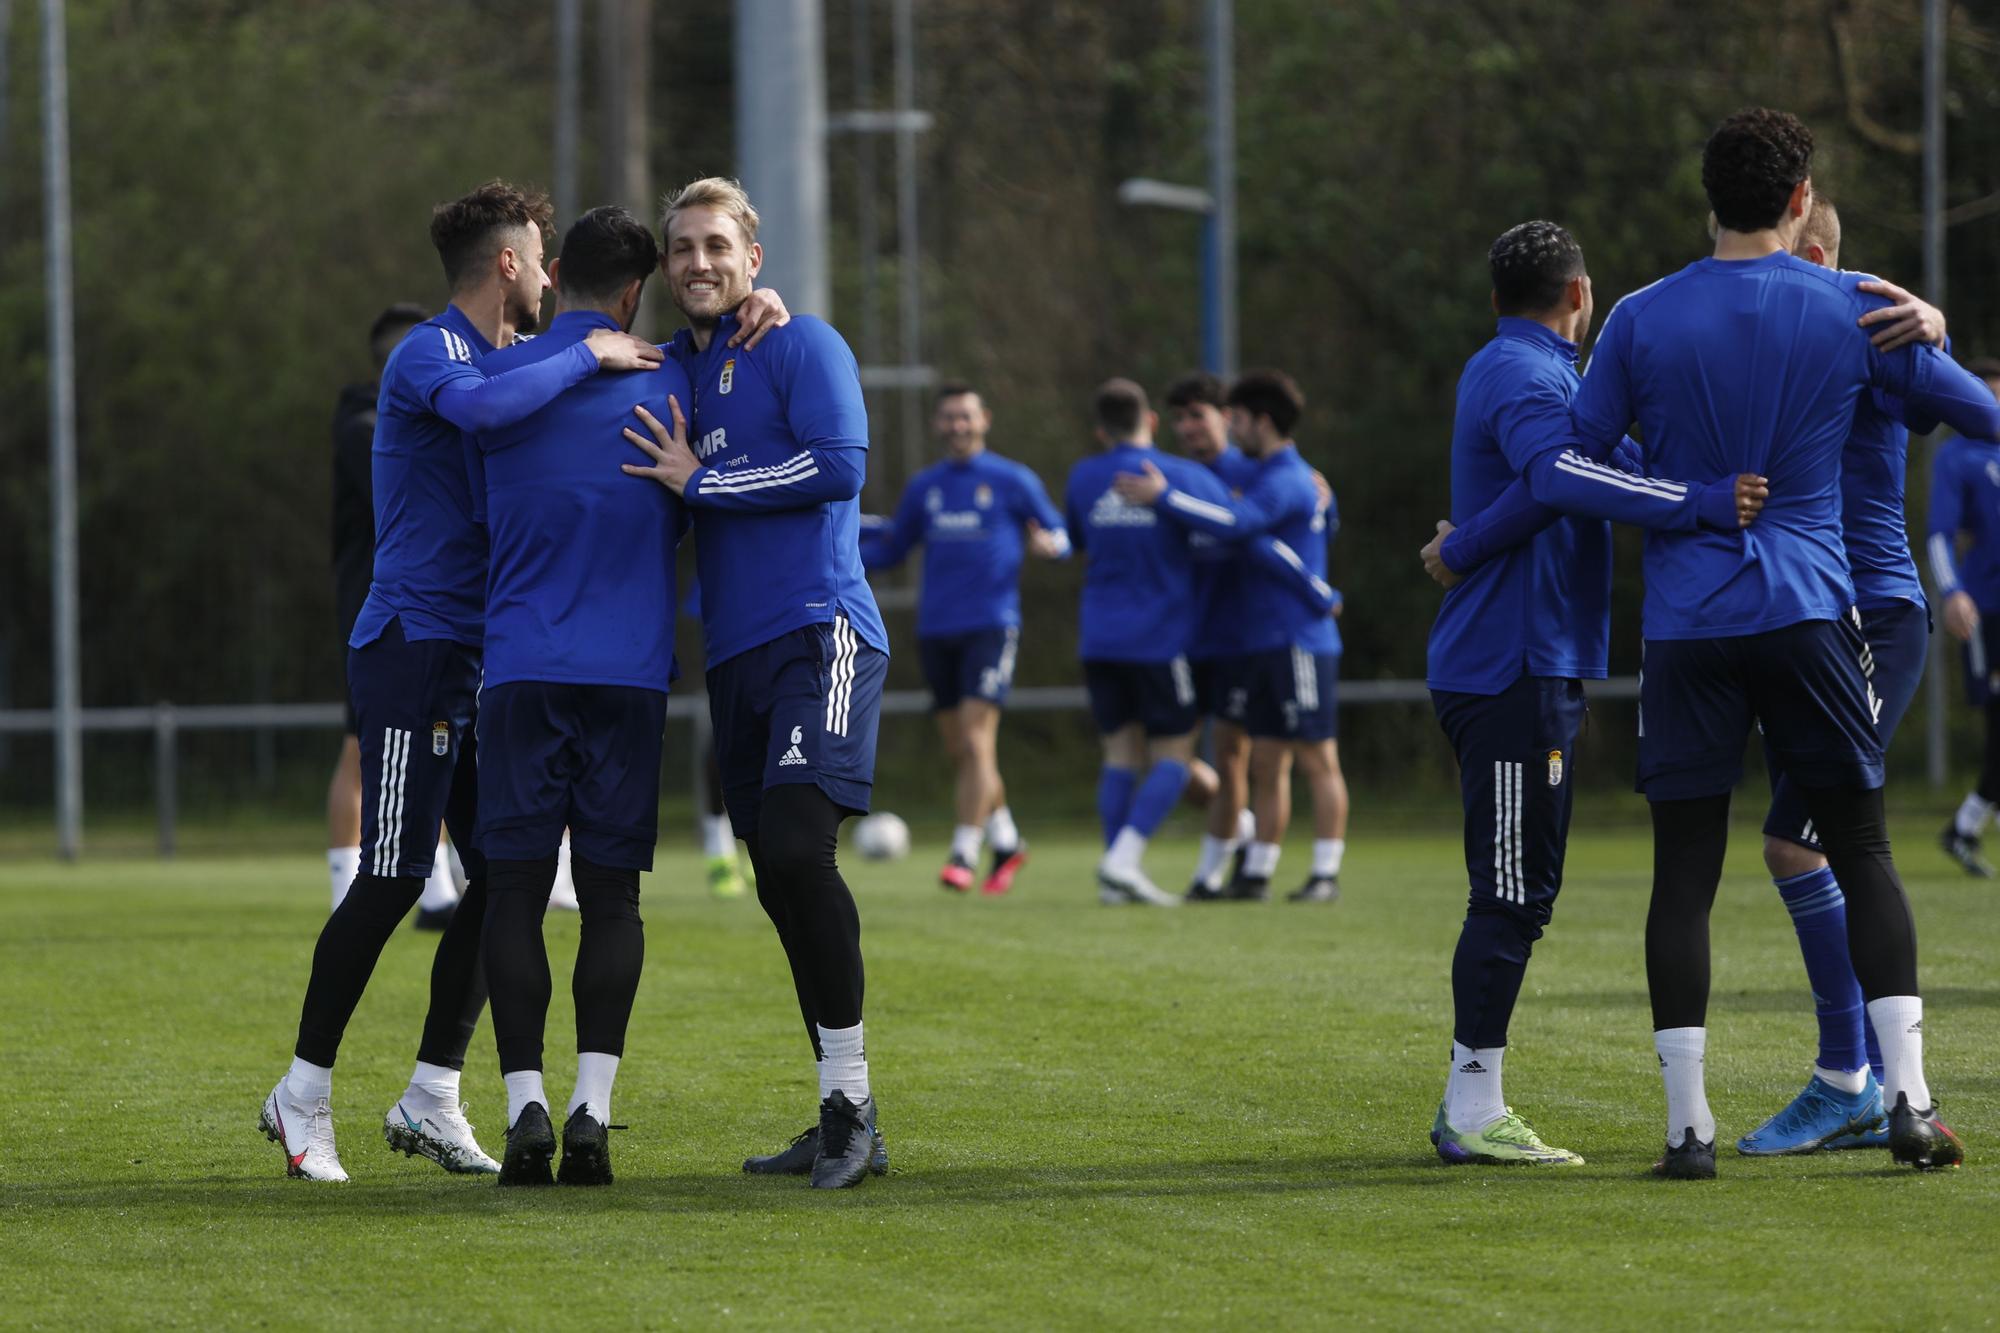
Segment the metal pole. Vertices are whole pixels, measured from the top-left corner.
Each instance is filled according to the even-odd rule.
[[[900,316],[899,351],[904,368],[922,365],[920,256],[918,228],[916,133],[909,116],[915,109],[915,48],[913,0],[895,0],[893,11],[895,109],[903,118],[896,132],[899,256]],[[922,467],[924,451],[921,390],[913,385],[902,389],[901,423],[904,442],[905,478]]]
[[[177,817],[177,720],[175,707],[169,702],[162,701],[156,705],[154,721],[154,755],[158,850],[161,858],[172,858],[176,849]]]
[[[1924,124],[1922,164],[1923,264],[1926,298],[1942,309],[1945,296],[1944,150],[1945,146],[1944,93],[1945,0],[1924,0],[1923,89]],[[1933,789],[1942,789],[1947,780],[1948,754],[1946,722],[1948,654],[1932,648],[1927,665],[1927,776]],[[1933,433],[1929,453],[1935,450],[1938,437]]]
[[[832,312],[827,257],[826,95],[823,17],[819,0],[738,0],[735,9],[735,109],[738,175],[761,216],[764,265],[757,285],[777,288],[792,311],[827,316]]]
[[[578,213],[578,165],[581,40],[581,0],[556,0],[555,11],[557,73],[553,155],[553,188],[558,227],[567,227]]]
[[[1214,205],[1204,225],[1204,364],[1211,372],[1226,378],[1235,376],[1238,366],[1236,161],[1235,140],[1233,52],[1233,0],[1208,0],[1206,32],[1210,193]]]
[[[52,602],[52,666],[55,725],[56,828],[59,856],[73,861],[81,850],[82,776],[78,626],[76,443],[66,31],[65,0],[42,0],[44,158],[48,304]]]
[[[881,344],[877,282],[879,239],[877,196],[877,159],[875,135],[864,133],[855,136],[858,164],[856,181],[861,285],[860,318],[861,364],[881,364]],[[866,111],[874,107],[874,76],[870,5],[868,0],[854,0],[850,45],[855,108]]]

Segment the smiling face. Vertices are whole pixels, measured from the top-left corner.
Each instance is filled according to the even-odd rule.
[[[949,457],[960,461],[972,457],[984,447],[986,435],[990,425],[990,416],[977,393],[963,392],[940,398],[934,411],[933,430]]]
[[[1207,464],[1221,454],[1229,443],[1229,423],[1222,410],[1208,402],[1191,402],[1169,407],[1171,426],[1182,451],[1195,461]]]
[[[741,304],[751,291],[753,279],[761,267],[761,246],[749,240],[740,224],[728,214],[709,207],[689,207],[673,214],[668,224],[666,252],[662,264],[674,302],[690,322],[698,326],[711,325]]]

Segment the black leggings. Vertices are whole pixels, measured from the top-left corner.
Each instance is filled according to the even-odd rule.
[[[552,984],[542,925],[556,871],[556,857],[531,860],[492,860],[489,864],[492,891],[483,943],[487,973],[492,982],[495,1033],[502,1073],[542,1069],[544,1037]],[[644,931],[639,909],[639,870],[608,867],[573,854],[571,866],[581,917],[580,941],[572,981],[578,1050],[621,1056],[644,961]]]
[[[1985,733],[1982,763],[1976,791],[1984,800],[2000,806],[2000,698],[1995,698],[1985,705]]]
[[[838,831],[847,812],[813,784],[786,784],[767,789],[762,796],[756,836],[747,843],[756,874],[758,899],[777,930],[789,961],[802,1017],[817,1058],[821,1053],[816,1028],[844,1029],[862,1022],[864,979],[858,910],[837,866]]]
[[[321,930],[314,952],[311,974],[303,1005],[295,1054],[309,1063],[331,1067],[348,1024],[384,947],[421,895],[423,878],[363,875],[359,876]],[[480,940],[487,899],[486,880],[471,878],[453,916],[439,940],[431,972],[429,1005],[417,1058],[424,1062],[460,1070],[487,993],[481,964]]]
[[[1709,916],[1720,877],[1727,843],[1729,795],[1653,803],[1654,883],[1646,930],[1647,969],[1655,1029],[1705,1026],[1710,979]],[[1865,999],[1918,994],[1915,929],[1907,898],[1893,863],[1880,789],[1802,788],[1810,815],[1846,901],[1849,955]]]

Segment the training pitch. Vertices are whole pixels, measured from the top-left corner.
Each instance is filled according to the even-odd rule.
[[[1738,824],[1717,911],[1707,1086],[1719,1120],[1720,1180],[1702,1185],[1650,1179],[1663,1125],[1641,952],[1651,851],[1644,831],[1576,836],[1563,901],[1532,963],[1506,1062],[1509,1100],[1552,1142],[1584,1153],[1584,1169],[1445,1168],[1426,1142],[1449,1056],[1448,962],[1464,898],[1457,829],[1383,838],[1357,822],[1339,906],[1098,907],[1087,838],[1042,836],[1012,897],[958,899],[935,888],[936,838],[901,863],[848,865],[864,917],[869,1054],[893,1171],[841,1195],[739,1174],[745,1154],[778,1149],[813,1116],[809,1059],[779,947],[754,900],[711,901],[693,855],[673,848],[644,885],[648,964],[615,1097],[612,1188],[507,1192],[388,1151],[379,1126],[410,1070],[434,936],[398,933],[350,1030],[336,1074],[334,1109],[348,1186],[293,1182],[255,1127],[260,1102],[286,1066],[326,882],[319,857],[0,864],[0,1325],[1043,1327],[1427,1325],[1826,1327],[1829,1321],[1918,1328],[1988,1325],[2000,1310],[2000,890],[1947,868],[1914,815],[1894,822],[1921,932],[1930,1082],[1969,1149],[1964,1169],[1924,1178],[1871,1151],[1753,1162],[1728,1147],[1800,1088],[1813,1055],[1810,1003],[1788,920],[1756,860],[1755,829]],[[550,1093],[560,1110],[574,1075],[567,978],[577,919],[551,913]],[[505,1104],[484,1019],[465,1076],[472,1123],[497,1154]],[[1182,886],[1192,839],[1157,844],[1148,863],[1163,886]],[[1289,888],[1306,859],[1295,842],[1279,878]]]

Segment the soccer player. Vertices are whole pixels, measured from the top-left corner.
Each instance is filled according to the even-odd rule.
[[[1250,738],[1256,833],[1230,897],[1257,901],[1267,898],[1290,812],[1290,772],[1294,755],[1306,772],[1314,808],[1315,836],[1310,877],[1290,896],[1292,901],[1336,901],[1346,829],[1348,794],[1338,761],[1336,699],[1340,640],[1331,617],[1311,611],[1274,579],[1250,577],[1242,581],[1239,680],[1245,702],[1239,717]],[[1279,371],[1245,373],[1227,392],[1231,432],[1253,464],[1241,497],[1218,505],[1177,493],[1155,468],[1119,485],[1127,500],[1156,507],[1178,524],[1220,540],[1240,541],[1269,534],[1302,557],[1313,575],[1324,577],[1328,529],[1335,523],[1330,495],[1324,503],[1291,435],[1305,403],[1294,381]]]
[[[542,1074],[543,1041],[552,980],[541,925],[566,827],[582,928],[573,976],[578,1073],[562,1131],[561,1183],[597,1186],[613,1179],[607,1141],[612,1089],[645,956],[638,877],[651,867],[656,839],[663,732],[675,643],[674,552],[686,523],[682,504],[670,491],[620,474],[626,448],[617,436],[637,406],[671,416],[667,401],[690,398],[685,372],[672,362],[651,373],[584,380],[514,425],[478,434],[490,538],[484,673],[477,724],[482,765],[478,833],[489,871],[483,953],[509,1113],[500,1185],[548,1185],[555,1141]],[[570,226],[552,272],[558,310],[546,333],[488,357],[489,374],[548,362],[600,330],[628,331],[660,252],[650,230],[623,208],[601,206]]]
[[[1796,1098],[1736,1144],[1746,1156],[1802,1153],[1827,1148],[1887,1146],[1888,1139],[1879,1081],[1883,1071],[1879,1048],[1865,1020],[1862,993],[1849,958],[1845,900],[1823,853],[1799,787],[1772,762],[1773,798],[1764,827],[1764,859],[1797,933],[1816,1010],[1819,1040],[1812,1076]],[[1840,477],[1842,534],[1861,630],[1873,659],[1872,685],[1879,704],[1876,722],[1884,749],[1890,744],[1922,678],[1928,648],[1929,610],[1906,534],[1904,502],[1908,425],[1927,432],[1933,423],[1906,420],[1901,404],[1878,391],[1863,395],[1857,405]],[[1900,310],[1910,311],[1909,333],[1898,319],[1873,336],[1877,347],[1894,348],[1906,337],[1944,345],[1944,317],[1934,308],[1889,283],[1863,282],[1858,289],[1888,295],[1902,303],[1864,315],[1864,323],[1882,322]],[[1832,202],[1817,196],[1791,247],[1795,257],[1838,270],[1841,226]]]
[[[642,408],[643,433],[625,432],[653,461],[626,471],[653,477],[682,497],[695,527],[713,732],[730,821],[749,849],[759,898],[784,944],[818,1069],[819,1120],[783,1152],[744,1162],[752,1173],[809,1174],[814,1188],[851,1187],[887,1164],[864,1046],[864,982],[858,911],[837,864],[839,826],[869,806],[879,708],[888,662],[886,635],[859,556],[859,503],[868,447],[866,412],[855,359],[836,331],[817,319],[797,318],[757,349],[726,346],[762,261],[757,212],[737,182],[709,177],[682,188],[663,210],[664,268],[673,298],[689,322],[670,347],[692,381],[692,451],[681,411],[671,432]]]
[[[1963,1148],[1940,1120],[1924,1077],[1914,923],[1887,844],[1871,656],[1860,630],[1840,535],[1839,475],[1858,400],[1872,387],[1904,399],[1906,410],[1988,437],[2000,430],[2000,403],[1937,349],[1909,343],[1885,354],[1856,331],[1860,316],[1883,302],[1857,290],[1861,276],[1831,272],[1788,253],[1811,207],[1811,133],[1790,114],[1755,108],[1724,120],[1703,149],[1702,178],[1719,225],[1715,254],[1628,296],[1612,311],[1570,413],[1541,423],[1548,442],[1526,473],[1540,495],[1564,476],[1603,499],[1632,484],[1583,465],[1572,445],[1604,449],[1636,418],[1642,425],[1647,469],[1697,476],[1748,469],[1768,478],[1771,500],[1756,528],[1739,534],[1669,531],[1648,536],[1639,784],[1651,804],[1655,833],[1654,893],[1647,926],[1648,981],[1668,1109],[1667,1151],[1654,1170],[1670,1178],[1712,1178],[1714,1121],[1703,1090],[1709,915],[1726,847],[1729,795],[1754,721],[1803,798],[1848,906],[1850,956],[1882,1049],[1892,1156],[1923,1169],[1957,1164]]]
[[[1217,901],[1228,897],[1223,887],[1232,859],[1240,860],[1254,834],[1254,819],[1249,810],[1250,741],[1241,724],[1245,695],[1237,683],[1241,658],[1243,557],[1229,544],[1209,540],[1195,545],[1194,582],[1199,615],[1188,653],[1199,715],[1208,718],[1216,785],[1207,807],[1207,825],[1201,839],[1199,858],[1185,897],[1191,901]],[[1252,466],[1246,456],[1230,442],[1225,386],[1218,377],[1204,372],[1184,376],[1168,387],[1166,399],[1170,427],[1184,455],[1215,473],[1232,495],[1242,492]]]
[[[1992,441],[1959,435],[1945,441],[1934,456],[1931,482],[1927,550],[1945,629],[1962,643],[1968,702],[1985,714],[1985,736],[1979,780],[1940,835],[1940,845],[1968,874],[1986,879],[1995,873],[1981,852],[1981,836],[2000,802],[2000,447]],[[1980,359],[1968,367],[2000,398],[2000,360]],[[1962,556],[1957,547],[1962,536],[1968,542]]]
[[[479,681],[487,544],[476,510],[464,432],[495,429],[519,419],[599,369],[651,369],[663,361],[659,348],[612,329],[599,330],[561,355],[490,378],[477,363],[535,326],[547,277],[541,268],[548,201],[497,180],[434,210],[429,230],[451,290],[449,306],[408,333],[386,362],[378,404],[372,469],[376,540],[372,585],[350,639],[348,680],[359,733],[363,779],[363,866],[318,937],[292,1067],[264,1103],[259,1126],[282,1147],[291,1176],[342,1181],[330,1110],[332,1069],[342,1035],[385,943],[418,897],[434,866],[439,823],[450,826],[469,874],[465,895],[439,941],[425,1026],[411,1083],[384,1120],[390,1146],[429,1157],[453,1172],[494,1172],[498,1165],[481,1150],[461,1109],[458,1086],[466,1048],[486,996],[478,954],[485,902],[485,866],[472,838],[477,799],[472,720]]]
[[[939,883],[958,893],[971,889],[982,841],[990,835],[994,858],[981,890],[990,896],[1007,893],[1027,854],[1012,817],[997,762],[997,729],[1014,670],[1020,629],[1019,574],[1025,551],[1050,560],[1068,556],[1069,537],[1039,478],[1028,467],[989,452],[986,441],[992,416],[976,390],[968,384],[946,383],[935,396],[932,425],[947,457],[911,477],[889,523],[866,531],[860,548],[868,569],[894,568],[920,543],[924,557],[917,625],[920,657],[941,739],[956,771],[956,828]]]

